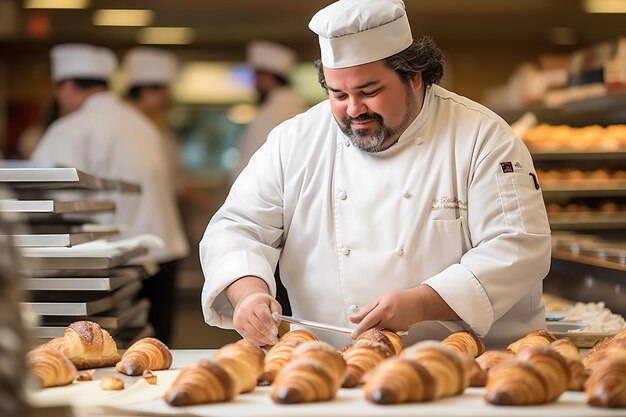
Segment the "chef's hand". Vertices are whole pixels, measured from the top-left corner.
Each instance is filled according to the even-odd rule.
[[[358,313],[350,318],[351,323],[359,324],[352,334],[354,340],[363,332],[371,328],[387,329],[395,331],[406,331],[412,325],[421,321],[422,309],[414,289],[407,289],[388,292],[380,296]]]
[[[406,331],[411,326],[419,322],[427,320],[459,320],[459,317],[434,289],[427,285],[422,284],[413,288],[391,291],[380,296],[367,306],[358,314],[349,319],[354,323],[359,324],[351,336],[355,339],[366,330],[372,328],[384,328],[395,331]]]
[[[236,331],[246,339],[253,341],[260,346],[273,345],[278,342],[278,331],[277,324],[274,320],[272,313],[282,314],[282,309],[280,305],[269,293],[267,286],[264,281],[257,277],[243,277],[236,281],[227,288],[226,295],[234,307],[233,323]]]

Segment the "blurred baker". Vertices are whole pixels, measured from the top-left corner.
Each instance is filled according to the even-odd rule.
[[[100,194],[98,198],[112,200],[117,204],[114,214],[99,215],[98,220],[103,223],[124,225],[125,229],[118,238],[127,238],[149,233],[159,237],[166,243],[163,248],[154,250],[135,262],[153,261],[160,266],[158,274],[144,281],[144,286],[158,287],[158,291],[148,293],[152,305],[149,319],[156,331],[156,336],[168,344],[170,338],[174,298],[174,277],[178,260],[188,255],[188,246],[184,236],[172,186],[158,132],[154,126],[141,112],[117,98],[108,88],[110,78],[117,66],[117,59],[111,50],[87,44],[64,44],[53,47],[50,54],[55,97],[58,102],[61,116],[47,130],[32,156],[32,160],[73,167],[99,177],[120,179],[140,184],[141,194],[113,192]]]
[[[308,108],[291,86],[291,77],[294,67],[297,62],[297,55],[295,51],[281,44],[262,40],[258,40],[248,43],[246,54],[247,63],[254,71],[255,89],[259,105],[256,116],[252,122],[247,125],[238,141],[239,158],[238,163],[230,174],[233,182],[249,161],[252,156],[267,139],[269,132],[280,123],[304,111]]]
[[[353,338],[370,327],[410,331],[404,343],[444,338],[454,329],[467,329],[484,338],[489,348],[499,348],[537,328],[545,328],[545,313],[541,298],[542,281],[549,269],[551,248],[550,231],[541,191],[529,152],[505,121],[484,106],[439,87],[445,68],[442,53],[428,36],[414,40],[402,0],[340,0],[317,12],[308,25],[318,36],[322,59],[316,63],[320,83],[330,98],[275,128],[234,185],[226,201],[210,222],[200,246],[205,282],[202,300],[207,323],[234,329],[260,344],[276,343],[276,326],[271,313],[280,311],[272,274],[279,259],[281,278],[287,288],[294,316],[353,329]],[[316,330],[317,336],[340,347],[350,343],[350,336]]]

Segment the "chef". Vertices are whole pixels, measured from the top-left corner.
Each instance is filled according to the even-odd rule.
[[[141,185],[141,194],[113,192],[100,194],[97,198],[114,201],[116,206],[114,214],[98,215],[99,223],[123,225],[125,229],[118,238],[128,238],[148,233],[160,237],[165,243],[163,248],[151,251],[149,255],[136,259],[136,262],[154,262],[160,265],[159,273],[143,282],[166,287],[169,280],[163,277],[172,273],[173,262],[186,256],[188,250],[176,204],[175,197],[157,130],[146,117],[133,107],[123,102],[108,90],[108,81],[117,65],[117,59],[111,50],[85,44],[65,44],[56,46],[51,50],[52,78],[55,84],[55,97],[59,103],[61,116],[48,129],[32,155],[31,160],[76,168],[98,177],[124,180]],[[170,308],[174,287],[161,291],[162,296],[151,299],[150,320],[156,330],[156,337],[167,343],[171,333],[170,322],[173,312]],[[168,319],[158,319],[155,314]]]
[[[279,311],[272,274],[277,261],[296,317],[354,328],[353,337],[370,327],[409,331],[405,345],[423,339],[441,339],[455,329],[467,329],[484,338],[488,348],[500,347],[536,328],[545,328],[544,308],[541,300],[542,280],[549,270],[551,243],[546,211],[529,152],[504,121],[488,109],[437,85],[444,73],[443,56],[430,38],[413,39],[402,0],[340,0],[319,11],[308,25],[319,37],[321,60],[317,64],[322,84],[330,98],[274,129],[233,186],[226,202],[211,220],[199,247],[205,279],[202,301],[207,324],[236,329],[243,336],[262,344],[276,343],[276,329],[270,313]],[[319,337],[339,347],[350,343],[350,335],[316,331]]]
[[[247,125],[238,141],[239,161],[231,173],[232,182],[234,181],[249,161],[251,157],[266,140],[270,131],[280,123],[304,111],[308,108],[291,86],[290,78],[297,60],[296,52],[282,44],[261,40],[254,40],[247,45],[246,58],[248,66],[254,70],[255,90],[257,94],[259,103],[257,114],[251,123]]]

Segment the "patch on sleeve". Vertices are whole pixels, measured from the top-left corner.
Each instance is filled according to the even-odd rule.
[[[512,162],[508,161],[506,162],[502,162],[500,163],[501,169],[503,173],[510,173],[514,172],[514,168]]]

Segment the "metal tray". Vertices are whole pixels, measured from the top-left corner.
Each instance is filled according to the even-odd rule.
[[[140,192],[142,188],[138,185],[118,180],[97,178],[74,168],[60,168],[0,168],[0,183],[4,183],[12,188],[19,189],[80,189],[100,191]]]
[[[45,256],[45,253],[34,250],[38,248],[28,248],[22,252],[24,269],[39,270],[43,269],[48,270],[55,269],[64,270],[79,269],[83,270],[104,269],[110,269],[122,265],[131,259],[148,253],[148,249],[144,247],[134,247],[108,255],[92,256]]]
[[[27,234],[13,235],[13,245],[20,247],[71,247],[80,244],[100,239],[118,234],[118,230],[108,230],[110,231],[90,232],[62,233],[56,234]]]
[[[113,275],[104,277],[55,277],[33,278],[27,278],[23,280],[23,289],[30,291],[94,291],[98,292],[103,291],[111,292],[131,282],[141,280],[142,276],[138,273],[130,273],[128,274]]]
[[[134,297],[141,288],[141,282],[132,282],[111,293],[103,297],[92,299],[85,301],[71,300],[75,297],[79,297],[79,295],[74,296],[72,293],[66,293],[66,301],[60,301],[56,302],[48,301],[42,301],[26,302],[20,303],[23,307],[31,309],[35,313],[39,315],[66,316],[88,316],[100,313],[112,309],[117,306],[122,305]]]
[[[77,201],[34,200],[6,200],[0,200],[0,212],[10,212],[30,214],[38,213],[49,214],[62,214],[67,213],[90,212],[111,211],[115,209],[115,204],[110,201],[91,201],[87,200]]]

